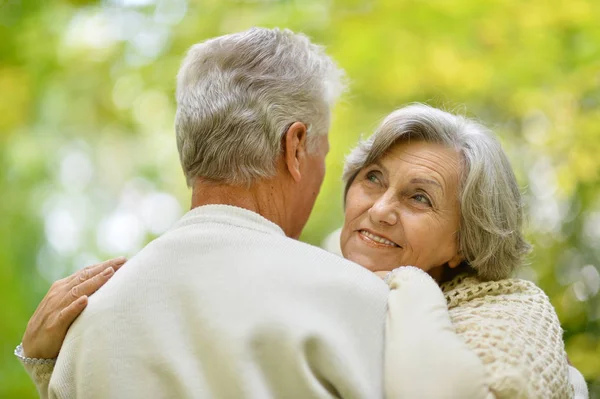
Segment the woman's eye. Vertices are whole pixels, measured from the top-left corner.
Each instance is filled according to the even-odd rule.
[[[366,179],[371,182],[374,183],[378,183],[379,181],[378,177],[377,177],[376,173],[372,172],[368,172],[366,176]]]
[[[421,194],[415,194],[417,195],[413,196],[413,199],[420,203],[430,206],[431,206],[431,202],[430,201],[425,195]]]

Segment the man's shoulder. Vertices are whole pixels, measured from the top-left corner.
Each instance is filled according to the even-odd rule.
[[[354,271],[364,275],[365,271],[362,267],[340,256],[313,245],[290,238],[282,234],[274,234],[263,231],[223,224],[207,224],[187,226],[169,232],[148,245],[142,252],[152,253],[156,256],[171,251],[176,248],[179,254],[201,259],[220,257],[229,261],[238,259],[249,262],[258,258],[261,262],[278,261],[283,261],[287,264],[294,265],[301,263],[308,263],[315,266],[327,265],[337,268]]]
[[[334,254],[314,245],[283,236],[278,241],[278,245],[274,245],[268,246],[269,250],[275,253],[285,253],[289,254],[292,253],[297,256],[303,258],[309,258],[316,261],[331,262],[358,267],[360,266],[340,256]]]
[[[247,260],[256,260],[262,263],[266,261],[269,263],[285,265],[281,270],[290,269],[300,273],[318,272],[322,279],[329,274],[333,275],[340,280],[345,277],[353,277],[361,280],[378,282],[381,280],[368,270],[361,266],[340,256],[313,245],[286,237],[280,237],[280,239],[267,245],[262,245],[265,243],[257,242],[247,247],[248,254],[253,254],[256,256],[250,256]]]
[[[120,306],[123,296],[137,297],[129,288],[133,286],[143,286],[152,291],[160,290],[160,295],[167,293],[195,292],[194,295],[210,297],[210,301],[219,300],[218,296],[234,296],[255,295],[256,291],[278,292],[282,295],[297,295],[303,292],[313,292],[317,286],[339,295],[365,296],[381,302],[387,295],[387,286],[371,272],[357,264],[315,246],[280,235],[244,230],[233,232],[229,229],[224,232],[209,226],[206,230],[195,227],[191,230],[168,233],[149,244],[125,265],[101,293],[111,305]],[[248,291],[239,290],[238,286],[253,287]],[[219,282],[225,282],[222,287]]]

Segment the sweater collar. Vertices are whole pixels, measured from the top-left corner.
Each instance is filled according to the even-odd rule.
[[[255,212],[242,208],[229,205],[215,204],[213,205],[206,205],[194,208],[188,212],[174,225],[174,229],[189,225],[204,223],[220,223],[255,230],[269,234],[282,235],[286,235],[281,227]]]

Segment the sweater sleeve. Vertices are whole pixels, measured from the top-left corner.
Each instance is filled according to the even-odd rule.
[[[574,388],[574,399],[588,399],[589,395],[586,383],[584,378],[582,374],[574,367],[569,365],[569,379]]]
[[[385,394],[387,398],[435,398],[488,399],[494,397],[487,388],[482,360],[472,351],[454,331],[450,318],[445,298],[436,282],[426,273],[416,267],[401,267],[393,272],[389,280],[390,292],[388,300],[388,314],[386,322],[386,341],[384,373]]]
[[[473,277],[467,277],[455,287],[443,287],[448,301],[450,317],[457,333],[483,363],[489,388],[497,398],[573,398],[573,389],[570,383],[567,358],[562,337],[562,330],[556,314],[547,296],[532,283],[524,280],[510,279],[498,281],[482,282]]]
[[[41,399],[45,399],[48,398],[48,385],[55,365],[56,359],[39,359],[24,357],[22,346],[20,343],[16,348],[14,353],[23,365],[28,374],[35,384]]]

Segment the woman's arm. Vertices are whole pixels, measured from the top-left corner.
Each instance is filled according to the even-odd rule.
[[[414,267],[401,267],[393,272],[387,280],[391,290],[388,301],[388,314],[386,324],[385,375],[385,393],[387,398],[435,398],[480,399],[494,398],[487,386],[483,363],[454,331],[450,318],[445,298],[437,283],[426,272]]]
[[[588,390],[587,385],[583,376],[577,369],[570,365],[569,366],[569,380],[574,389],[574,399],[589,399],[589,394]]]
[[[21,344],[16,348],[15,353],[24,366],[37,388],[41,398],[46,398],[48,393],[48,386],[55,362],[69,327],[87,305],[87,297],[95,292],[110,279],[114,273],[125,263],[126,258],[116,258],[83,269],[66,278],[55,282],[39,305],[29,321]]]

